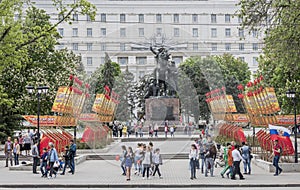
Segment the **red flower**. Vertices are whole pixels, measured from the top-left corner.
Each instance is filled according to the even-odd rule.
[[[240,84],[236,87],[240,90],[243,90],[244,88],[242,84]]]

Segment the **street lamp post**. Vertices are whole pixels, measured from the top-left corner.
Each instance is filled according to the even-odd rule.
[[[38,101],[37,119],[37,130],[38,150],[41,150],[39,149],[40,143],[40,100],[41,94],[47,94],[49,87],[47,86],[38,86],[36,89],[36,94]],[[35,88],[32,86],[26,86],[26,88],[29,94],[34,94],[35,92]]]
[[[292,90],[290,90],[286,92],[287,97],[293,99],[294,109],[294,127],[295,143],[295,163],[298,163],[298,158],[297,143],[297,125],[296,110],[296,92]]]

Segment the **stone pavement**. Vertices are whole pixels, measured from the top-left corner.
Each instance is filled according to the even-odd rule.
[[[139,176],[132,175],[131,181],[126,181],[125,177],[121,175],[120,161],[111,160],[93,160],[84,162],[77,166],[75,175],[68,174],[64,176],[59,175],[54,179],[45,179],[40,177],[40,175],[35,175],[28,171],[9,171],[8,168],[4,168],[4,161],[0,161],[0,189],[5,188],[50,188],[105,188],[193,188],[197,187],[201,188],[246,188],[256,188],[256,189],[273,187],[285,189],[289,187],[300,187],[299,173],[283,173],[279,176],[274,177],[272,173],[269,173],[252,164],[252,175],[245,175],[246,180],[231,180],[226,178],[222,178],[219,174],[222,168],[215,168],[215,177],[204,177],[198,169],[197,174],[197,180],[190,180],[190,172],[188,168],[189,163],[188,158],[185,160],[175,160],[177,159],[164,160],[164,163],[161,168],[163,179],[156,177],[149,180],[144,180]],[[188,140],[172,141],[160,141],[154,142],[154,147],[160,147],[162,153],[183,153],[188,151],[192,142],[189,138]],[[109,154],[117,154],[121,152],[120,147],[123,144],[135,147],[137,142],[120,142],[115,144],[106,152]]]

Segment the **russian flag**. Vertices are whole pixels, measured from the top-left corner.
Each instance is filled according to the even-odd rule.
[[[294,150],[293,145],[290,138],[291,131],[290,130],[286,128],[281,126],[277,126],[271,125],[269,123],[270,137],[271,141],[278,140],[279,144],[283,149],[283,155],[290,155],[294,154]]]
[[[278,135],[286,137],[290,137],[291,132],[290,130],[286,128],[281,126],[277,126],[269,124],[269,128],[271,137],[272,140],[275,140]],[[275,139],[272,138],[272,136],[275,138]]]

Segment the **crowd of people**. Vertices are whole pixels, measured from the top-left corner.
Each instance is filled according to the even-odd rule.
[[[142,143],[138,143],[137,146],[134,151],[133,151],[132,147],[127,147],[124,145],[120,148],[122,148],[122,152],[120,158],[121,163],[122,175],[126,176],[126,180],[129,181],[131,180],[131,170],[133,170],[133,165],[134,167],[134,175],[141,176],[143,180],[144,179],[151,179],[151,175],[153,178],[157,173],[159,178],[162,178],[162,175],[159,166],[162,165],[162,159],[159,148],[155,148],[154,149],[152,141],[151,143],[150,141],[148,145]]]
[[[51,179],[56,177],[57,174],[61,169],[62,171],[61,175],[65,175],[66,168],[69,167],[70,171],[68,172],[74,174],[75,172],[75,161],[76,151],[77,147],[72,138],[70,141],[70,146],[66,146],[64,154],[60,157],[53,143],[51,141],[48,145],[48,147],[42,147],[43,152],[40,154],[39,147],[39,143],[38,138],[33,136],[30,141],[28,140],[30,143],[29,147],[31,151],[25,152],[26,156],[31,156],[33,161],[32,164],[32,168],[33,174],[39,174],[36,167],[40,166],[41,176],[47,178]],[[11,141],[11,137],[8,137],[6,143],[5,141],[4,150],[6,161],[5,167],[8,167],[9,160],[12,167],[13,163],[12,157],[14,157],[14,165],[20,165],[19,159],[19,155],[20,157],[22,151],[21,147],[25,147],[23,141],[18,141],[18,139],[14,139],[14,142]],[[27,135],[24,136],[27,138]],[[22,144],[19,143],[22,142]]]
[[[196,179],[197,169],[201,169],[201,173],[207,178],[209,173],[211,177],[214,177],[214,168],[218,166],[220,167],[224,167],[220,174],[224,178],[225,173],[227,177],[233,180],[236,180],[236,175],[238,175],[240,180],[245,180],[243,174],[251,175],[251,162],[252,156],[251,151],[251,147],[246,144],[246,142],[242,142],[242,146],[241,147],[233,141],[226,146],[222,149],[220,145],[216,145],[212,140],[212,139],[209,135],[204,137],[200,134],[200,138],[195,140],[191,147],[189,154],[190,165],[191,175],[190,180]],[[240,168],[240,163],[243,162],[244,166],[244,172],[242,175]]]

